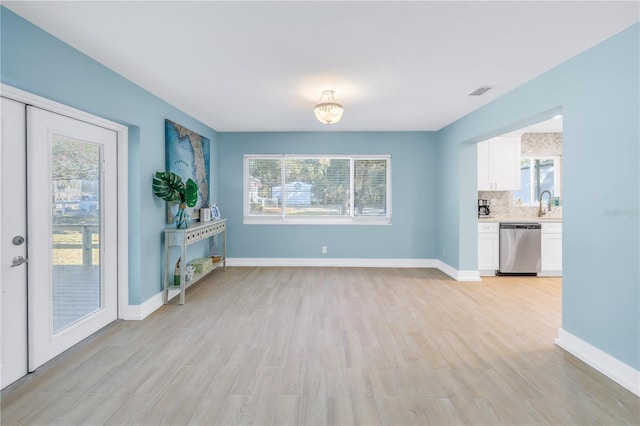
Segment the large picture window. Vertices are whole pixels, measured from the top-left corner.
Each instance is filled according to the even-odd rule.
[[[391,207],[390,156],[356,156],[244,155],[244,223],[312,223],[316,224],[357,223],[391,223]]]

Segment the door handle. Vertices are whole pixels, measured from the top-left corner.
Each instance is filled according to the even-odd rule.
[[[15,267],[28,263],[28,259],[27,259],[22,256],[17,256],[13,258],[12,263],[10,267]]]

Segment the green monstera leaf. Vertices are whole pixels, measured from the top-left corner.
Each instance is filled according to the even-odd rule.
[[[153,181],[153,191],[155,195],[164,200],[170,202],[178,202],[182,204],[186,204],[189,207],[193,207],[196,205],[198,197],[198,186],[193,180],[189,178],[186,183],[183,182],[181,177],[172,172],[156,172]]]
[[[181,202],[181,194],[184,193],[185,185],[182,181],[182,179],[173,172],[156,172],[153,181],[153,191],[155,195],[164,200],[169,202],[174,201]]]
[[[198,187],[196,183],[190,178],[189,178],[186,183],[182,201],[189,207],[193,207],[196,205],[198,198]]]

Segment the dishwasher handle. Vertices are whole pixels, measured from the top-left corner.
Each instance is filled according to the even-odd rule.
[[[530,230],[541,229],[541,224],[539,223],[500,223],[500,229],[521,229]]]

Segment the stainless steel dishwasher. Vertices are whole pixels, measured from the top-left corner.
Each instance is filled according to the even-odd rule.
[[[498,274],[507,274],[536,275],[540,272],[541,264],[541,227],[540,223],[500,223],[500,237],[499,246],[500,254]]]

